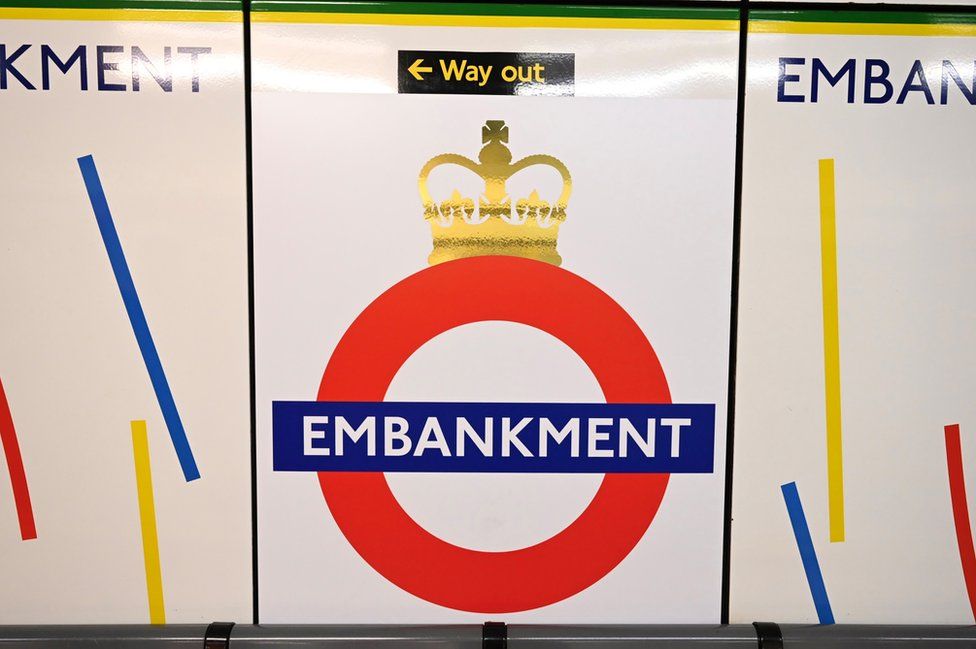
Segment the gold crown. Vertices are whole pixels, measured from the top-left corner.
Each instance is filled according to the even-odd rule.
[[[511,164],[512,155],[508,148],[508,128],[502,120],[488,120],[482,130],[482,147],[477,162],[458,154],[441,154],[428,161],[421,170],[419,178],[419,191],[424,207],[424,218],[431,224],[434,248],[428,259],[430,265],[460,258],[487,255],[510,255],[530,258],[558,265],[562,262],[556,248],[559,225],[566,219],[566,209],[572,186],[569,171],[561,161],[549,155],[530,155]],[[427,187],[428,176],[432,170],[443,165],[456,165],[469,170],[480,176],[485,182],[484,194],[478,199],[477,211],[473,199],[462,196],[456,189],[450,197],[438,204],[432,199]],[[518,199],[513,207],[506,189],[506,181],[521,170],[538,165],[550,166],[560,173],[563,182],[561,194],[554,206],[541,198],[534,189],[528,197]]]

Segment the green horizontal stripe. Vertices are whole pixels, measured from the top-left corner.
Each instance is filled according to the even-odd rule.
[[[239,0],[0,0],[0,7],[9,8],[40,8],[63,9],[136,9],[159,10],[184,10],[205,11],[210,10],[241,11],[243,3]]]
[[[750,20],[793,22],[834,23],[914,24],[976,24],[976,13],[885,11],[827,10],[752,10],[750,14]]]
[[[252,12],[315,12],[369,14],[404,14],[427,15],[477,16],[573,17],[578,18],[636,18],[738,20],[738,8],[723,9],[692,7],[686,8],[549,5],[466,3],[396,2],[338,2],[326,0],[255,0],[252,4]]]

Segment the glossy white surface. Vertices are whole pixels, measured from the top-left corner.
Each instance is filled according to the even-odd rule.
[[[147,592],[129,420],[147,420],[166,618],[168,622],[209,622],[215,619],[250,620],[251,611],[246,232],[241,24],[210,23],[0,20],[0,43],[34,45],[17,60],[17,68],[39,87],[29,92],[8,74],[9,88],[0,92],[3,151],[0,163],[0,372],[19,438],[37,525],[37,540],[21,541],[2,454],[0,467],[0,624],[148,623]],[[76,160],[90,153],[94,157],[139,296],[202,475],[196,482],[185,482],[118,291]],[[88,46],[88,91],[81,92],[77,63],[66,76],[51,65],[51,90],[40,89],[40,44],[49,44],[64,60],[79,44]],[[132,92],[131,46],[138,46],[162,69],[163,47],[172,47],[173,91],[166,94],[143,68],[139,93]],[[126,85],[127,92],[97,91],[95,45],[125,45],[126,52],[106,58],[120,66],[105,81]],[[199,61],[200,92],[192,93],[192,66],[179,47],[212,47]]]
[[[548,152],[569,166],[575,188],[558,241],[564,268],[594,282],[622,305],[642,327],[662,361],[676,401],[716,403],[718,416],[715,474],[673,476],[658,515],[637,547],[610,574],[577,595],[540,609],[503,614],[509,622],[718,622],[720,611],[724,436],[726,399],[737,32],[465,29],[255,24],[254,37],[255,234],[261,622],[484,622],[485,613],[456,611],[431,604],[393,585],[360,558],[333,521],[314,476],[271,472],[270,401],[313,397],[330,353],[347,326],[371,300],[399,280],[425,267],[432,240],[417,191],[418,170],[431,156],[451,150],[476,157],[485,119],[506,119],[514,156]],[[392,394],[419,399],[498,401],[594,399],[594,379],[565,346],[535,345],[533,355],[517,354],[535,338],[516,327],[490,323],[438,336],[400,371]],[[417,476],[390,479],[403,506],[427,527],[464,546],[485,550],[511,549],[545,538],[569,523],[593,495],[593,476]],[[578,97],[504,97],[394,94],[397,48],[575,51]],[[522,390],[492,389],[511,381],[511,366],[532,358],[514,384]],[[438,197],[461,181],[457,175],[431,183]],[[452,353],[458,345],[483,345],[478,353]],[[461,189],[478,191],[477,177]],[[629,61],[614,67],[623,52]]]
[[[837,623],[972,623],[951,513],[943,425],[961,423],[965,469],[971,485],[976,468],[976,350],[973,337],[976,306],[971,278],[976,272],[976,229],[967,188],[976,169],[970,143],[975,110],[953,85],[945,106],[938,105],[942,60],[954,60],[968,83],[976,38],[749,34],[737,367],[731,605],[733,623],[767,618],[783,622],[815,622],[816,617],[779,485],[796,480]],[[846,541],[828,543],[827,483],[818,162],[822,157],[835,159],[837,253]],[[846,80],[833,89],[823,83],[818,103],[777,103],[778,57],[805,57],[808,64],[794,67],[801,79],[788,87],[810,98],[811,59],[818,56],[834,71],[849,58],[857,60],[856,104],[846,103]],[[860,101],[864,58],[887,60],[897,95],[914,61],[920,59],[935,94],[930,106],[921,92],[911,92],[903,104],[866,105]]]

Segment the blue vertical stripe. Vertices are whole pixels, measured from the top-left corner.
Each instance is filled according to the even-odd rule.
[[[781,486],[792,527],[820,624],[834,624],[834,618],[826,590],[821,570],[795,482],[791,482]]]
[[[88,155],[77,159],[94,214],[135,336],[186,481],[198,479],[200,475],[146,319],[126,260],[92,156]]]

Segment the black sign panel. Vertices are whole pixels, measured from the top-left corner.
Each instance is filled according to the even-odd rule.
[[[573,95],[575,80],[575,55],[571,53],[475,52],[400,50],[398,56],[398,93],[447,94],[524,95]]]

